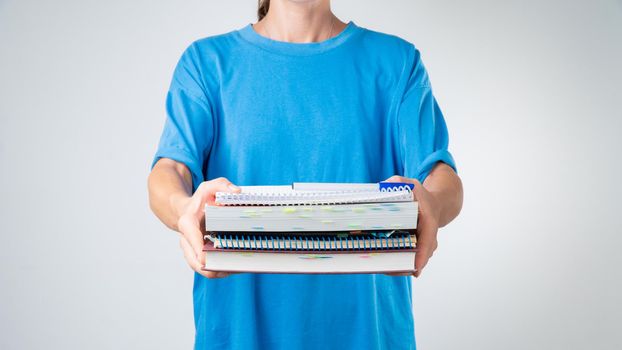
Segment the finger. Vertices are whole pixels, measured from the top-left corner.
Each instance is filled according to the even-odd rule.
[[[200,221],[197,220],[197,218],[191,215],[185,215],[180,218],[178,224],[178,228],[192,248],[194,252],[196,260],[203,264],[205,262],[204,258],[204,254],[203,250],[204,244],[203,232],[200,227]]]
[[[233,185],[230,181],[223,177],[215,179],[201,183],[193,196],[191,203],[191,207],[188,214],[182,216],[178,222],[178,229],[183,234],[194,250],[198,261],[203,264],[204,260],[203,248],[204,244],[204,231],[200,228],[205,215],[204,208],[204,204],[213,205],[215,200],[215,193],[221,191],[231,192],[232,191],[241,191],[238,187]]]
[[[417,179],[404,177],[402,176],[396,175],[394,175],[384,181],[385,182],[394,182],[407,183],[411,183],[416,185],[420,185],[420,183]]]
[[[435,249],[437,244],[436,239],[438,227],[424,217],[422,217],[417,228],[418,235],[417,236],[417,251],[415,255],[415,277],[419,277],[423,270],[423,269],[427,264]]]
[[[185,258],[189,266],[196,272],[208,278],[216,278],[225,277],[230,274],[224,272],[206,271],[202,270],[204,265],[199,262],[194,254],[194,250],[188,241],[182,236],[180,236],[180,245],[182,249]]]
[[[210,181],[210,185],[211,189],[215,192],[228,192],[237,193],[241,191],[240,187],[239,187],[235,185],[230,181],[227,178],[221,177]]]
[[[189,266],[195,271],[203,275],[205,275],[205,271],[201,271],[203,266],[197,259],[194,250],[190,244],[183,235],[180,235],[180,246],[184,255],[184,257]]]
[[[415,256],[415,277],[420,276],[429,259],[432,255],[437,246],[437,238],[438,224],[425,207],[426,204],[424,200],[420,202],[420,207],[417,226],[417,252]],[[420,194],[425,195],[425,192]]]
[[[386,182],[406,182],[407,178],[398,175],[394,175],[389,178],[383,181]]]
[[[412,179],[411,182],[415,185],[413,189],[413,193],[416,200],[420,202],[419,205],[423,204],[424,206],[426,205],[426,201],[424,200],[425,196],[425,192],[426,190],[417,179]]]

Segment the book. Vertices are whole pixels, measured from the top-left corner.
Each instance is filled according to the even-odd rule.
[[[216,205],[205,205],[205,246],[206,262],[204,269],[210,271],[280,273],[361,273],[414,272],[414,257],[416,253],[416,234],[418,206],[412,193],[413,184],[387,183],[354,184],[315,183],[295,183],[290,186],[241,186],[241,193],[216,193],[215,198]]]
[[[204,270],[212,271],[277,273],[312,273],[333,274],[356,273],[411,273],[415,272],[414,261],[416,250],[416,238],[413,232],[400,231],[396,232],[380,232],[374,234],[356,234],[299,236],[277,235],[265,236],[233,235],[229,234],[209,235],[204,250],[206,254],[206,262]]]
[[[375,230],[402,229],[416,229],[418,210],[417,202],[412,201],[407,202],[349,204],[316,206],[314,205],[284,206],[280,207],[264,206],[245,207],[241,206],[206,206],[205,210],[206,220],[205,227],[208,232],[229,231],[261,232],[330,231]]]
[[[205,271],[236,272],[306,274],[326,274],[389,273],[414,273],[415,250],[403,250],[389,251],[385,250],[373,251],[358,251],[354,252],[340,251],[323,251],[319,252],[307,251],[259,251],[237,250],[230,251],[214,248],[209,242],[205,247],[206,257]]]

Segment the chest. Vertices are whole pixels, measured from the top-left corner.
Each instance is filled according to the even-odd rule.
[[[275,60],[260,63],[246,62],[236,65],[222,82],[221,89],[217,131],[224,139],[241,141],[245,149],[275,145],[303,146],[307,144],[329,144],[340,146],[350,144],[379,143],[389,122],[387,116],[391,95],[388,84],[379,72],[365,71],[365,67],[349,62],[337,65],[302,59],[298,62]]]

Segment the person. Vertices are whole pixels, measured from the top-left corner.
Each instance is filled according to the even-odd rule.
[[[454,160],[448,150],[448,134],[443,115],[432,92],[429,78],[417,48],[401,38],[367,29],[352,22],[342,22],[332,13],[329,0],[260,0],[258,22],[228,33],[196,40],[184,51],[175,69],[166,100],[167,118],[148,181],[151,208],[166,226],[178,232],[185,259],[195,272],[193,295],[197,349],[415,349],[414,319],[411,300],[412,276],[377,274],[330,275],[225,273],[201,271],[204,262],[202,221],[204,204],[213,205],[216,191],[239,192],[239,185],[274,185],[298,182],[378,182],[384,180],[415,183],[414,194],[419,202],[418,249],[414,263],[419,276],[437,246],[437,229],[453,220],[459,213],[462,203],[462,184],[456,173]]]

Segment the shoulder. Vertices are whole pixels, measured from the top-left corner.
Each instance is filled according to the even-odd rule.
[[[386,74],[392,74],[399,83],[398,89],[406,88],[405,85],[428,86],[429,82],[425,67],[421,59],[421,55],[419,50],[414,43],[407,40],[396,35],[389,34],[361,27],[362,31],[358,45],[364,56],[374,61],[374,65],[378,67]]]
[[[187,87],[192,85],[201,87],[203,93],[209,95],[209,91],[217,89],[219,77],[221,76],[222,60],[230,56],[230,52],[235,48],[236,35],[236,31],[232,31],[227,33],[199,38],[188,44],[181,54],[174,72],[172,87],[179,86],[183,86]]]
[[[407,40],[396,35],[391,34],[378,31],[374,30],[364,27],[360,27],[361,29],[363,38],[367,41],[391,50],[395,50],[399,51],[404,50],[408,50],[412,47],[414,47],[414,44]]]
[[[198,39],[193,42],[190,46],[195,48],[198,51],[204,51],[208,52],[213,51],[221,51],[229,49],[234,46],[235,46],[238,40],[238,30],[233,30],[226,33],[204,37]]]
[[[187,60],[193,62],[212,59],[224,54],[235,46],[237,38],[236,35],[236,31],[231,31],[226,33],[204,37],[195,40],[190,43],[183,52],[181,56],[182,60]]]
[[[406,63],[414,59],[418,59],[419,53],[415,44],[407,40],[396,35],[386,33],[362,27],[361,28],[360,40],[359,44],[369,49],[369,51],[379,55]]]

